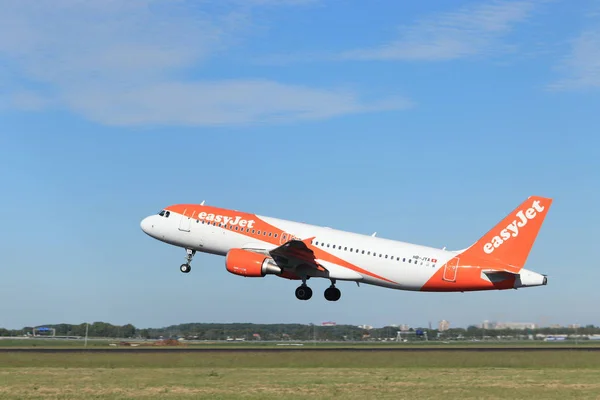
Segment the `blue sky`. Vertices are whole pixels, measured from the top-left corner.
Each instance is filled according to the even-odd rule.
[[[0,326],[12,328],[45,323],[101,321],[152,328],[182,322],[278,322],[424,325],[446,319],[455,327],[488,320],[600,325],[596,304],[600,271],[596,242],[600,232],[600,165],[597,115],[600,108],[600,2],[592,1],[500,1],[361,2],[355,1],[264,0],[208,2],[145,0],[134,2],[0,0],[0,168],[3,220],[0,236]],[[222,256],[196,255],[191,275],[178,272],[185,251],[152,240],[139,229],[139,220],[169,204],[207,200],[208,204],[337,228],[438,247],[463,248],[471,244],[531,194],[555,198],[526,267],[549,275],[549,286],[517,291],[439,294],[406,292],[341,283],[342,299],[334,304],[322,299],[328,281],[312,280],[313,300],[301,303],[293,295],[297,283],[277,278],[247,279],[228,274]]]

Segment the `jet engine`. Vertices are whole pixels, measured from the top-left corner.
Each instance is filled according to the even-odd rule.
[[[268,274],[278,275],[282,273],[282,269],[270,258],[262,254],[257,253],[241,249],[231,249],[226,256],[225,262],[227,271],[233,274],[248,277],[263,277]]]

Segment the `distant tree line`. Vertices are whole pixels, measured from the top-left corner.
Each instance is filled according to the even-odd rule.
[[[399,328],[390,326],[368,330],[352,325],[338,325],[330,326],[295,324],[267,324],[233,323],[224,324],[210,323],[188,323],[159,328],[137,328],[131,324],[121,325],[114,325],[104,322],[95,322],[88,325],[88,336],[92,337],[153,339],[178,337],[201,340],[221,340],[242,338],[246,340],[267,340],[271,341],[300,340],[358,341],[363,340],[379,340],[396,338]],[[424,340],[425,334],[428,340],[480,339],[492,337],[508,337],[521,338],[536,334],[551,335],[583,335],[600,334],[600,327],[589,325],[579,328],[544,328],[519,330],[511,329],[484,329],[474,326],[466,328],[454,328],[441,332],[435,329],[415,328],[401,334],[408,340]],[[64,324],[39,325],[45,327],[54,328],[56,336],[86,336],[86,323],[76,325]],[[19,330],[0,329],[0,336],[21,336],[33,333],[34,327],[25,327]]]

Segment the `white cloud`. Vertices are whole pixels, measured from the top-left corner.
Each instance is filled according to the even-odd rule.
[[[141,124],[168,125],[172,124],[187,125],[234,125],[260,123],[287,122],[301,120],[314,120],[355,113],[407,108],[412,104],[402,98],[373,103],[363,103],[352,93],[341,91],[317,89],[307,87],[281,84],[276,82],[263,80],[234,80],[230,81],[195,82],[191,83],[166,82],[129,89],[107,90],[100,86],[85,89],[86,93],[72,92],[63,100],[73,109],[77,110],[91,119],[113,125],[136,125]]]
[[[525,20],[533,9],[534,5],[533,1],[493,1],[485,3],[475,3],[471,6],[464,7],[454,12],[449,12],[424,19],[412,25],[401,28],[399,38],[387,44],[373,48],[360,49],[344,52],[340,58],[349,59],[376,60],[449,60],[474,55],[492,53],[503,50],[502,37],[510,33],[514,25]]]
[[[572,42],[571,50],[568,56],[564,58],[558,69],[564,73],[567,77],[550,85],[551,89],[561,90],[593,88],[600,88],[600,30],[587,30],[574,40]]]
[[[249,7],[305,4],[313,0],[252,0],[239,5],[240,1],[232,0],[219,4],[181,0],[0,0],[0,62],[7,67],[0,71],[0,105],[4,107],[34,110],[50,107],[70,109],[101,123],[124,125],[149,124],[190,124],[195,125],[263,122],[323,118],[350,113],[405,107],[408,102],[393,100],[372,104],[361,102],[356,96],[332,90],[303,87],[262,80],[210,81],[197,70],[210,58],[223,53],[238,43],[251,26]]]

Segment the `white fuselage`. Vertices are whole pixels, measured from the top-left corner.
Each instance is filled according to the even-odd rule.
[[[461,288],[457,256],[461,253],[429,247],[285,220],[205,206],[196,205],[192,213],[189,206],[183,210],[174,207],[167,216],[154,215],[142,220],[142,229],[152,237],[172,245],[201,252],[225,256],[232,249],[248,249],[270,251],[280,246],[293,237],[302,240],[310,238],[310,245],[322,255],[319,260],[325,267],[330,266],[336,279],[357,281],[401,290],[425,290],[424,286],[439,276],[445,284],[454,283],[454,290],[446,289],[442,291],[456,291],[473,290],[469,288]],[[545,283],[545,279],[542,275],[522,269],[520,286],[532,286]],[[482,273],[476,276],[488,282],[488,276]],[[207,220],[206,215],[215,215],[212,221]],[[451,263],[456,258],[456,266]]]

